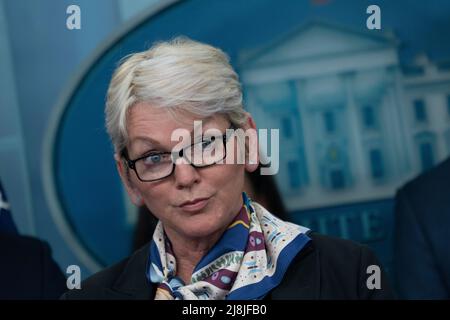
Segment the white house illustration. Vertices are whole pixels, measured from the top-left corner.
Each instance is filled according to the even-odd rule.
[[[276,178],[289,210],[313,208],[393,197],[396,188],[409,178],[445,158],[450,152],[450,72],[432,64],[425,58],[419,58],[414,73],[404,71],[398,59],[398,42],[393,35],[370,31],[363,32],[323,22],[313,22],[301,27],[282,38],[264,47],[241,53],[238,68],[244,88],[246,108],[251,112],[259,128],[280,128],[280,169]]]

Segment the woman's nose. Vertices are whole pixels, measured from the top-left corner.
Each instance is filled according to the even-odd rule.
[[[177,188],[187,188],[198,182],[200,178],[196,168],[195,168],[184,159],[178,159],[177,163],[175,166],[175,170],[174,175]]]

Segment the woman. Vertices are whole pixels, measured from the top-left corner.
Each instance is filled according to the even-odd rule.
[[[243,193],[245,172],[254,172],[258,167],[257,141],[254,134],[256,127],[251,115],[243,110],[241,87],[236,73],[231,66],[226,55],[219,49],[184,38],[178,38],[168,42],[157,43],[147,51],[131,55],[116,69],[109,87],[106,108],[106,126],[114,146],[117,168],[123,183],[132,201],[138,206],[145,205],[159,220],[150,243],[122,262],[96,274],[82,283],[82,289],[67,293],[63,298],[94,299],[126,298],[139,299],[296,299],[389,298],[390,292],[385,275],[381,274],[381,289],[370,290],[367,286],[367,266],[377,264],[375,257],[367,248],[347,241],[329,238],[312,233],[306,228],[280,220]],[[236,132],[238,128],[253,135],[253,139],[244,139]]]

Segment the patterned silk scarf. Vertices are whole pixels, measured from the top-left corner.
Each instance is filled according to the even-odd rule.
[[[156,227],[150,247],[150,256],[147,268],[147,277],[149,281],[158,285],[155,298],[159,300],[174,299],[191,300],[200,299],[213,300],[262,299],[269,291],[278,286],[291,262],[294,258],[310,240],[306,233],[309,229],[288,222],[284,222],[268,212],[264,207],[250,200],[244,191],[243,195],[244,205],[219,240],[201,260],[196,267],[191,277],[191,283],[185,284],[180,278],[176,277],[176,260],[169,241],[164,232],[161,222]]]

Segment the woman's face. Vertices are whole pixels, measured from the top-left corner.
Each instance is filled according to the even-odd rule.
[[[190,239],[203,238],[222,232],[226,228],[243,205],[242,196],[245,170],[254,171],[258,164],[217,164],[202,168],[195,168],[184,161],[178,162],[172,175],[161,180],[150,182],[143,182],[138,179],[135,172],[131,170],[127,173],[123,162],[116,155],[116,162],[123,181],[131,198],[136,205],[145,204],[156,217],[161,220],[167,233]],[[136,159],[152,150],[156,151],[169,152],[179,141],[171,142],[171,136],[173,131],[180,128],[187,129],[193,137],[194,120],[201,120],[191,115],[184,115],[182,122],[178,121],[165,110],[145,103],[139,103],[131,109],[128,117],[127,128],[130,141],[127,148],[130,159]],[[202,126],[203,132],[211,128],[217,129],[224,133],[226,129],[230,127],[230,123],[225,116],[217,115],[207,119],[203,119]],[[243,129],[256,128],[251,117]],[[205,199],[194,204],[182,206],[184,202]],[[186,146],[192,142],[186,140]]]

